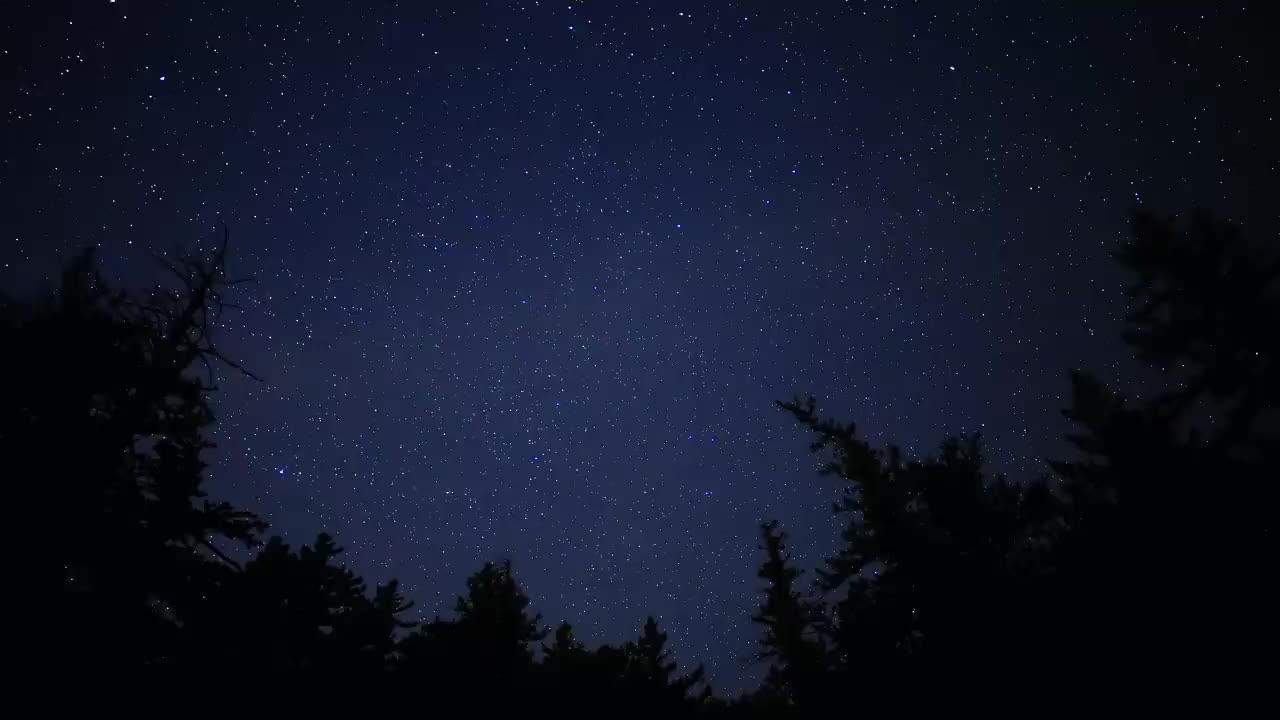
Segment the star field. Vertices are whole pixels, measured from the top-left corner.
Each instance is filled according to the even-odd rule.
[[[834,487],[816,476],[806,440],[772,401],[814,394],[823,412],[856,421],[867,438],[927,452],[948,433],[983,431],[993,466],[1018,478],[1044,473],[1043,457],[1058,452],[1068,367],[1089,367],[1109,379],[1133,374],[1118,343],[1124,281],[1106,254],[1127,236],[1130,209],[1208,207],[1271,240],[1277,227],[1263,189],[1277,184],[1276,74],[1262,67],[1265,3],[1023,2],[620,3],[610,2],[81,2],[21,4],[4,15],[2,280],[29,291],[53,281],[69,252],[94,244],[111,272],[135,284],[153,277],[149,254],[231,233],[232,274],[254,276],[220,345],[265,382],[223,375],[209,490],[261,513],[292,543],[330,531],[367,579],[400,578],[420,617],[449,612],[465,577],[486,560],[508,557],[546,621],[570,620],[587,641],[624,640],[652,613],[668,629],[679,660],[706,663],[713,686],[729,690],[753,684],[758,522],[779,518],[807,567],[835,545]]]

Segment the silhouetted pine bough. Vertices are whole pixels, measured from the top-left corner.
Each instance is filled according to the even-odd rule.
[[[1141,360],[1166,372],[1167,387],[1143,403],[1129,400],[1086,372],[1071,372],[1072,459],[1050,462],[1052,475],[1019,484],[986,475],[978,436],[949,439],[929,458],[907,458],[897,447],[872,448],[851,425],[819,417],[811,400],[778,403],[814,436],[812,448],[843,490],[834,510],[847,521],[839,548],[818,571],[813,593],[797,592],[781,532],[764,525],[766,597],[755,620],[763,625],[762,656],[772,661],[766,687],[793,705],[820,707],[879,677],[937,678],[979,667],[992,678],[1037,671],[1047,678],[1130,677],[1136,672],[1184,674],[1213,656],[1226,663],[1242,651],[1234,645],[1270,640],[1275,596],[1262,569],[1271,527],[1267,490],[1280,476],[1277,400],[1280,396],[1280,263],[1269,249],[1249,245],[1238,231],[1195,212],[1184,227],[1143,213],[1135,218],[1133,239],[1116,257],[1134,276],[1125,336]]]
[[[253,513],[207,498],[202,485],[215,368],[246,372],[218,351],[213,338],[226,304],[225,242],[209,255],[164,262],[171,286],[142,294],[111,289],[87,252],[69,262],[57,292],[41,303],[0,302],[6,371],[1,439],[24,513],[39,517],[41,550],[22,559],[43,639],[31,657],[47,672],[192,669],[214,676],[236,673],[394,676],[447,696],[606,712],[775,711],[836,706],[892,682],[919,682],[977,668],[991,674],[1111,672],[1231,656],[1241,638],[1270,639],[1274,599],[1262,561],[1272,535],[1268,491],[1279,475],[1280,260],[1198,212],[1184,225],[1141,214],[1118,260],[1134,275],[1126,337],[1141,360],[1166,371],[1166,389],[1138,403],[1082,372],[1071,373],[1072,459],[1050,463],[1051,474],[1023,483],[988,474],[978,435],[947,439],[933,455],[912,459],[895,447],[872,448],[851,425],[819,416],[813,400],[778,403],[813,437],[812,449],[841,490],[833,509],[846,523],[835,553],[803,584],[776,522],[761,525],[763,598],[755,616],[766,677],[760,688],[729,703],[712,697],[701,668],[680,675],[654,618],[645,621],[636,640],[589,649],[576,639],[571,626],[545,627],[506,564],[487,564],[470,578],[452,617],[415,623],[395,581],[372,588],[339,562],[341,550],[327,534],[295,550],[278,538],[260,539],[267,526]],[[235,543],[257,551],[242,565],[227,550]]]

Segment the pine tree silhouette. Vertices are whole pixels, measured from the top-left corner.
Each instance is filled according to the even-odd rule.
[[[1280,425],[1277,420],[1280,380],[1280,263],[1273,248],[1251,245],[1236,228],[1216,223],[1204,212],[1194,212],[1185,226],[1144,213],[1134,219],[1134,240],[1116,255],[1137,280],[1128,292],[1131,305],[1125,337],[1143,361],[1166,372],[1167,387],[1145,402],[1134,402],[1085,372],[1072,372],[1072,406],[1064,413],[1079,428],[1068,437],[1078,453],[1073,458],[1052,463],[1069,503],[1067,521],[1071,529],[1055,547],[1053,559],[1063,620],[1057,627],[1062,647],[1073,653],[1106,644],[1108,661],[1118,667],[1155,658],[1163,664],[1186,663],[1199,656],[1233,654],[1230,637],[1266,637],[1275,632],[1270,611],[1276,595],[1260,572],[1274,523],[1260,494],[1280,475]],[[1213,583],[1185,582],[1191,567],[1213,572]]]
[[[1167,419],[1179,419],[1198,400],[1207,397],[1215,403],[1220,421],[1213,441],[1227,445],[1259,440],[1255,431],[1271,430],[1267,439],[1275,441],[1276,426],[1258,427],[1259,416],[1280,406],[1280,370],[1275,366],[1280,345],[1280,257],[1274,249],[1253,245],[1233,225],[1217,223],[1206,211],[1193,211],[1184,227],[1149,213],[1135,215],[1133,240],[1115,256],[1137,278],[1128,292],[1131,302],[1125,339],[1137,350],[1142,361],[1173,372],[1178,383],[1150,405],[1150,410]]]
[[[908,459],[897,448],[873,449],[848,425],[818,417],[812,400],[779,403],[816,437],[811,448],[826,457],[820,472],[842,479],[844,492],[834,509],[849,519],[838,551],[818,573],[817,587],[834,599],[818,608],[832,620],[818,626],[834,670],[822,683],[830,687],[893,675],[926,678],[980,659],[990,667],[1064,667],[1082,657],[1118,670],[1139,663],[1186,661],[1187,647],[1222,643],[1222,632],[1254,633],[1273,594],[1259,578],[1261,549],[1272,534],[1265,504],[1245,502],[1278,475],[1276,350],[1280,345],[1280,263],[1268,249],[1249,245],[1237,231],[1196,212],[1185,229],[1144,214],[1135,218],[1133,241],[1116,256],[1136,277],[1126,338],[1143,360],[1169,371],[1169,388],[1146,402],[1133,403],[1084,372],[1072,373],[1071,440],[1078,457],[1051,463],[1054,477],[1018,484],[986,476],[978,437],[949,439],[932,458]],[[767,526],[761,576],[770,581],[762,612],[774,694],[794,698],[795,646],[798,606],[779,537]],[[1187,586],[1187,567],[1216,568],[1218,583]],[[1245,612],[1204,614],[1225,598]],[[1188,618],[1210,618],[1217,624],[1187,628]]]
[[[656,620],[651,615],[646,620],[639,638],[624,645],[623,652],[627,659],[627,668],[623,679],[634,702],[641,706],[656,710],[662,708],[678,709],[689,703],[698,703],[711,695],[710,688],[705,688],[700,695],[690,697],[689,693],[696,687],[703,684],[704,670],[700,665],[686,675],[675,675],[677,666],[666,646],[668,634],[659,630]]]
[[[311,547],[303,546],[296,554],[278,537],[273,537],[242,572],[230,574],[193,615],[186,627],[193,662],[203,664],[213,670],[255,665],[271,672],[372,672],[386,670],[394,658],[397,630],[413,626],[399,616],[412,606],[400,596],[395,581],[377,588],[372,598],[367,595],[364,580],[334,561],[342,552],[328,535],[320,534]]]
[[[96,270],[93,253],[87,250],[68,265],[53,301],[33,304],[5,301],[2,332],[8,353],[0,436],[7,458],[38,458],[39,477],[27,486],[33,506],[46,508],[41,557],[32,570],[39,596],[55,599],[41,608],[60,618],[75,618],[74,627],[57,621],[47,661],[58,666],[172,662],[183,612],[236,564],[217,546],[220,540],[253,545],[264,525],[254,514],[206,498],[203,486],[204,452],[212,446],[204,435],[213,418],[208,399],[215,363],[239,367],[221,355],[212,342],[225,304],[224,293],[233,283],[224,272],[225,242],[207,258],[185,257],[164,264],[176,285],[142,294],[112,290]]]
[[[777,521],[761,524],[761,534],[766,558],[757,575],[767,583],[764,602],[752,620],[764,627],[759,659],[771,662],[765,682],[770,694],[797,706],[813,706],[822,701],[816,696],[826,684],[822,677],[826,672],[826,650],[819,630],[824,620],[821,609],[796,590],[796,581],[802,572],[790,566],[790,557],[786,549],[786,534],[779,530]]]
[[[414,630],[397,582],[372,588],[340,562],[341,548],[326,534],[296,550],[274,537],[241,568],[222,544],[256,545],[265,525],[254,514],[206,498],[203,483],[214,366],[239,367],[218,352],[212,338],[226,304],[225,243],[206,258],[165,263],[176,284],[144,295],[112,290],[95,270],[91,252],[69,264],[53,301],[34,304],[0,300],[0,330],[8,347],[0,446],[11,458],[37,459],[40,475],[19,489],[29,507],[49,508],[47,552],[25,559],[51,635],[37,658],[48,666],[80,672],[106,667],[198,670],[203,678],[238,672],[303,673],[344,679],[385,672],[443,698],[494,708],[533,704],[568,712],[807,712],[850,703],[856,689],[928,684],[975,666],[993,672],[1090,668],[1120,676],[1131,667],[1169,668],[1206,658],[1233,658],[1233,639],[1270,639],[1275,594],[1263,569],[1272,535],[1268,490],[1280,471],[1280,263],[1271,249],[1249,244],[1238,231],[1197,212],[1185,226],[1139,214],[1133,241],[1116,256],[1135,276],[1126,338],[1142,360],[1167,371],[1168,386],[1144,401],[1126,397],[1083,371],[1071,373],[1072,457],[1050,463],[1054,475],[1017,484],[987,473],[978,435],[947,439],[933,455],[913,459],[895,447],[873,448],[849,425],[819,416],[813,400],[778,403],[812,435],[823,473],[841,481],[835,512],[846,520],[837,550],[816,573],[815,594],[804,592],[777,523],[761,525],[763,599],[752,619],[762,629],[759,657],[771,665],[763,688],[729,705],[714,700],[700,666],[682,675],[653,616],[633,641],[588,649],[563,622],[550,640],[507,563],[488,563],[469,578],[451,619],[436,618]]]
[[[499,564],[487,563],[467,580],[467,593],[456,600],[456,620],[435,619],[400,643],[401,667],[413,676],[450,694],[499,690],[506,694],[489,697],[494,702],[504,703],[512,701],[514,692],[528,692],[533,673],[533,644],[545,638],[547,629],[540,627],[541,615],[529,613],[529,600],[512,575],[510,561]]]

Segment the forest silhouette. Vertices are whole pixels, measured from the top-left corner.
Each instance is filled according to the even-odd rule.
[[[932,456],[910,457],[897,447],[873,448],[852,424],[821,416],[812,399],[777,403],[810,435],[823,475],[836,479],[833,511],[846,521],[833,553],[808,582],[788,554],[786,532],[774,521],[760,525],[759,661],[768,668],[762,686],[731,700],[714,696],[699,667],[682,675],[654,618],[647,618],[632,641],[588,649],[566,623],[551,629],[533,612],[509,562],[487,563],[468,579],[451,617],[417,621],[395,581],[373,587],[342,564],[340,545],[325,533],[297,549],[272,536],[255,513],[205,496],[204,473],[216,372],[248,372],[218,350],[213,338],[237,281],[225,274],[226,242],[206,255],[161,261],[172,282],[143,294],[111,288],[88,250],[67,264],[59,287],[41,302],[0,299],[0,325],[7,362],[0,444],[44,526],[30,596],[46,623],[34,657],[41,670],[70,676],[175,670],[227,675],[397,676],[436,694],[481,703],[617,712],[729,712],[813,710],[844,704],[882,683],[922,681],[958,671],[1122,674],[1227,654],[1236,643],[1269,637],[1274,596],[1262,565],[1271,535],[1267,496],[1280,471],[1280,367],[1280,259],[1230,226],[1196,211],[1183,222],[1138,213],[1131,240],[1115,257],[1132,278],[1124,339],[1141,361],[1159,372],[1164,390],[1136,400],[1079,369],[1070,373],[1071,457],[1049,463],[1042,477],[1014,481],[987,471],[978,435],[948,438]]]

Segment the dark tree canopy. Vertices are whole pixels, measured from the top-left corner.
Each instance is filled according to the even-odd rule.
[[[4,375],[3,450],[8,458],[29,458],[32,476],[27,483],[44,522],[38,589],[41,595],[57,598],[55,617],[76,618],[73,639],[92,639],[76,657],[96,664],[102,652],[140,662],[166,662],[172,658],[175,627],[187,606],[236,567],[218,546],[223,540],[252,546],[264,525],[254,514],[206,498],[203,488],[204,452],[212,446],[204,435],[213,418],[208,397],[213,364],[224,360],[211,343],[228,287],[221,248],[208,259],[185,259],[166,265],[179,289],[158,289],[143,297],[110,289],[95,269],[93,253],[87,251],[68,265],[55,298],[33,306],[6,302],[3,332],[9,369]]]
[[[819,416],[814,400],[778,403],[812,436],[811,450],[821,456],[820,472],[840,483],[834,511],[845,522],[837,548],[806,583],[776,522],[760,525],[763,597],[752,619],[760,631],[758,660],[768,665],[762,687],[729,704],[713,698],[701,665],[682,673],[655,618],[649,616],[634,640],[589,648],[566,621],[550,632],[506,561],[486,563],[469,578],[449,617],[416,622],[396,580],[372,587],[341,563],[341,548],[326,533],[295,550],[278,537],[260,543],[266,524],[252,513],[208,498],[203,485],[215,367],[240,371],[212,343],[225,302],[224,245],[207,258],[164,263],[174,287],[141,294],[110,289],[87,252],[70,263],[52,301],[0,304],[0,329],[8,351],[0,441],[9,458],[26,458],[24,474],[12,475],[40,513],[48,539],[30,564],[40,611],[52,631],[38,658],[45,666],[78,672],[186,668],[206,677],[245,672],[343,678],[377,674],[477,708],[540,707],[591,713],[778,712],[835,708],[900,681],[920,686],[959,672],[1122,672],[1129,667],[1159,668],[1227,653],[1236,638],[1270,639],[1275,595],[1261,570],[1272,534],[1267,492],[1280,473],[1277,401],[1280,397],[1280,261],[1235,230],[1197,213],[1183,226],[1142,214],[1135,219],[1133,241],[1116,256],[1135,276],[1126,338],[1140,359],[1166,371],[1167,385],[1142,401],[1129,398],[1084,371],[1071,372],[1071,457],[1049,463],[1050,474],[1018,483],[988,471],[978,435],[945,439],[931,456],[911,457],[893,445],[873,448],[852,425]]]
[[[334,562],[341,551],[329,536],[321,533],[313,544],[294,552],[278,537],[273,537],[240,572],[231,574],[196,610],[186,629],[194,656],[190,660],[221,668],[254,666],[276,671],[361,671],[366,672],[388,670],[396,655],[397,630],[413,626],[400,616],[412,606],[402,598],[396,581],[377,587],[370,597],[361,578]]]
[[[1133,239],[1116,257],[1134,276],[1126,337],[1140,359],[1166,372],[1166,388],[1144,402],[1132,402],[1084,371],[1071,372],[1072,458],[1051,463],[1052,476],[1019,483],[986,475],[978,437],[948,438],[935,456],[913,460],[893,446],[877,450],[859,437],[854,426],[819,417],[812,400],[779,403],[815,436],[811,448],[825,457],[820,472],[840,479],[843,492],[834,509],[848,521],[837,551],[818,572],[815,600],[797,592],[777,526],[764,526],[765,602],[756,618],[764,627],[764,658],[770,662],[768,695],[798,705],[827,703],[842,688],[894,674],[933,679],[975,663],[1007,674],[1026,664],[1050,672],[1090,663],[1099,670],[1169,667],[1224,650],[1237,638],[1270,633],[1267,608],[1276,597],[1259,573],[1272,522],[1259,493],[1280,475],[1277,411],[1277,350],[1280,346],[1280,263],[1269,249],[1249,244],[1237,230],[1196,212],[1184,226],[1143,213],[1135,217]],[[819,670],[796,673],[818,656]],[[1206,573],[1212,581],[1191,581],[1194,572]]]
[[[822,633],[824,617],[821,607],[797,588],[796,582],[801,572],[790,565],[791,558],[786,549],[786,534],[779,530],[776,521],[760,525],[766,559],[757,574],[765,583],[765,599],[752,619],[762,627],[761,650],[757,659],[772,662],[765,679],[765,687],[772,696],[796,698],[800,702],[814,702],[819,699],[812,696],[825,684],[827,649]]]

